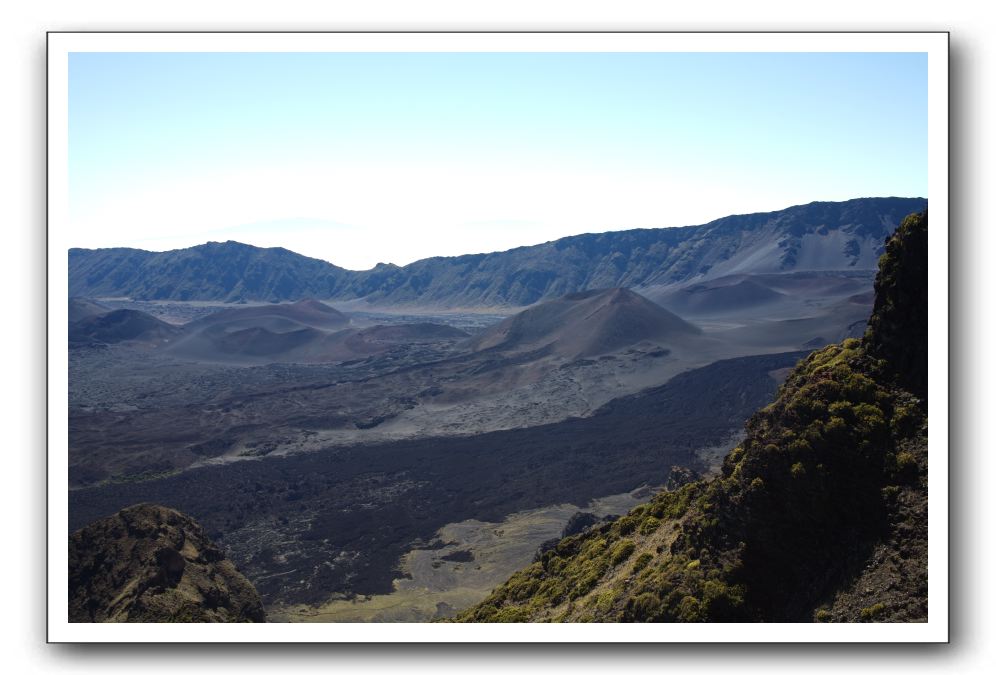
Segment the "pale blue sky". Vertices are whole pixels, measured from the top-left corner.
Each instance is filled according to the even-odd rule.
[[[381,261],[403,264],[427,256],[499,250],[583,232],[695,224],[733,213],[773,210],[800,203],[868,196],[927,196],[926,55],[920,54],[438,53],[325,54],[79,53],[70,55],[69,166],[71,246],[130,246],[160,250],[231,238],[262,246],[279,245],[356,270]]]

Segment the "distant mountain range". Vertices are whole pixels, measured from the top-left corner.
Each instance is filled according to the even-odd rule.
[[[636,288],[653,298],[670,289],[736,275],[874,270],[884,242],[906,215],[926,208],[924,198],[860,198],[843,202],[817,202],[768,213],[729,216],[704,225],[585,234],[503,252],[423,259],[402,267],[385,263],[365,271],[352,271],[280,248],[259,248],[236,242],[214,243],[159,253],[133,249],[69,249],[69,295],[93,298],[128,297],[137,300],[191,300],[237,302],[300,300],[306,297],[340,301],[362,299],[377,306],[490,307],[522,307],[575,292],[614,287]]]

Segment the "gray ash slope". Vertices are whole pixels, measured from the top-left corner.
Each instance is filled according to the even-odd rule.
[[[337,329],[349,325],[349,318],[333,308],[312,298],[305,298],[289,304],[274,304],[246,307],[237,307],[220,310],[186,324],[187,330],[194,330],[210,327],[221,327],[227,330],[242,328],[264,328],[274,331],[285,331],[289,329],[308,327],[322,329]]]
[[[101,314],[91,314],[72,323],[69,328],[69,345],[112,344],[122,342],[140,342],[152,345],[167,342],[181,333],[181,329],[138,310],[120,309]]]
[[[349,317],[325,304],[310,298],[288,303],[225,308],[180,325],[168,323],[146,312],[135,309],[112,309],[88,299],[72,298],[69,302],[69,344],[71,348],[108,345],[121,343],[158,347],[160,352],[186,361],[254,365],[283,362],[318,363],[339,361],[381,354],[398,345],[444,341],[457,342],[470,336],[465,332],[450,326],[424,322],[395,325],[377,325],[360,328],[353,327]]]
[[[349,318],[336,310],[310,297],[293,303],[273,304],[223,309],[183,325],[183,333],[169,348],[170,353],[182,358],[211,361],[272,361],[284,358],[301,358],[308,361],[306,352],[311,349],[318,361],[323,354],[313,346],[326,341],[330,335],[349,326]]]
[[[468,345],[474,350],[523,351],[547,348],[550,352],[573,358],[604,354],[645,341],[670,341],[700,334],[700,330],[669,311],[626,289],[615,288],[581,292],[543,303],[512,316],[475,337]]]
[[[102,315],[109,312],[113,309],[105,305],[86,298],[76,298],[74,297],[69,299],[68,308],[68,321],[70,325],[81,320]]]
[[[906,214],[926,208],[924,198],[861,198],[843,202],[817,202],[768,213],[729,216],[704,225],[585,234],[503,252],[423,259],[402,267],[383,263],[368,271],[351,271],[279,248],[263,249],[235,242],[211,243],[180,250],[157,253],[132,249],[70,249],[69,256],[70,295],[93,297],[129,297],[139,300],[281,301],[311,297],[340,300],[362,299],[380,306],[427,305],[439,307],[522,307],[568,294],[598,288],[662,288],[743,273],[783,273],[826,270],[873,270],[884,241]]]

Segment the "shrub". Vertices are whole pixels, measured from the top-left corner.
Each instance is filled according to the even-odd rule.
[[[509,596],[512,600],[519,601],[523,601],[527,600],[537,592],[540,586],[540,582],[536,579],[530,579],[519,584],[513,584],[514,578],[505,585]]]
[[[525,607],[509,606],[499,610],[493,616],[489,617],[489,621],[506,623],[525,622],[529,621],[529,615],[528,611]]]
[[[640,571],[646,567],[653,558],[652,554],[648,552],[644,552],[638,556],[633,565],[633,572],[636,573]]]
[[[809,442],[803,439],[795,439],[789,443],[788,447],[791,452],[797,454],[803,454],[812,452],[812,448]]]
[[[586,560],[578,566],[572,565],[574,569],[568,580],[573,584],[568,594],[568,599],[575,599],[584,595],[592,589],[604,575],[608,568],[608,564],[603,558],[596,561]]]
[[[632,514],[630,514],[619,519],[616,523],[619,534],[624,535],[632,533],[636,528],[639,522],[639,518]]]
[[[914,475],[918,472],[918,468],[916,458],[912,453],[906,451],[902,451],[896,454],[896,463],[897,473],[901,475],[908,476]]]
[[[600,594],[597,598],[595,605],[598,611],[604,614],[610,610],[614,601],[618,594],[616,591],[611,591],[611,590]]]
[[[656,496],[648,512],[659,519],[675,519],[681,516],[688,510],[695,492],[696,483],[690,483],[675,491],[662,493]]]
[[[458,620],[478,622],[488,622],[498,612],[497,607],[493,604],[493,599],[489,597],[485,602],[469,609],[459,615]]]
[[[599,538],[590,541],[583,545],[578,559],[590,559],[595,557],[606,549],[608,542],[603,538]]]
[[[894,433],[898,435],[911,435],[915,429],[920,420],[921,414],[915,405],[907,403],[897,405],[891,420]]]
[[[612,566],[616,566],[627,559],[635,549],[635,543],[631,540],[625,540],[620,542],[619,542],[614,546],[610,555],[610,563]]]
[[[851,407],[850,403],[845,401],[836,401],[831,403],[828,409],[831,415],[841,417],[846,419],[853,418],[854,411]]]
[[[886,608],[883,603],[877,603],[874,605],[861,609],[860,616],[860,621],[873,621],[879,617],[884,613]]]
[[[652,593],[642,593],[628,600],[626,611],[626,616],[629,621],[649,621],[657,618],[660,614],[662,606],[659,597]]]
[[[704,613],[711,619],[725,619],[734,617],[738,614],[738,610],[743,604],[743,588],[739,586],[729,586],[721,581],[709,580],[703,585],[703,599],[702,604]]]
[[[677,617],[679,621],[688,622],[700,622],[704,620],[701,605],[698,599],[693,596],[686,596],[679,602]]]
[[[639,528],[639,533],[644,536],[650,535],[658,529],[661,523],[659,519],[653,516],[649,516],[644,519]]]
[[[829,421],[824,425],[824,435],[833,440],[839,440],[845,438],[849,431],[849,428],[846,422],[840,417],[831,417]]]

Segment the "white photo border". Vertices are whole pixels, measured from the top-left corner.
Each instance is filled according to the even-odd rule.
[[[49,642],[98,643],[277,643],[342,642],[347,643],[532,642],[815,643],[941,643],[949,641],[949,409],[948,352],[949,106],[948,33],[944,32],[449,32],[404,32],[52,32],[48,34],[47,88],[48,366],[48,423],[47,636]],[[67,307],[68,295],[68,61],[71,52],[233,52],[920,52],[928,55],[928,201],[930,205],[928,310],[930,450],[928,524],[929,585],[928,622],[912,624],[617,624],[302,624],[85,624],[68,622],[68,423],[65,404],[68,399]]]

